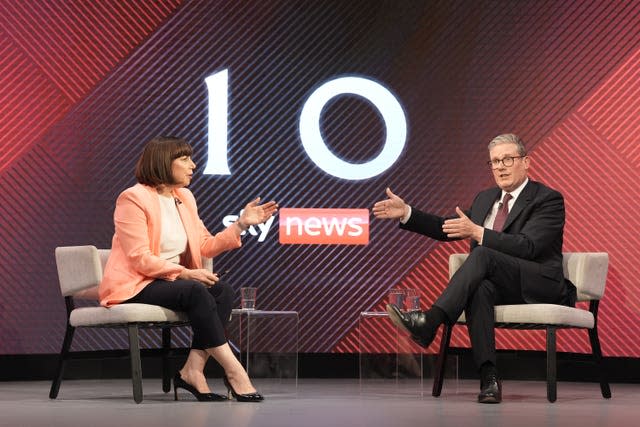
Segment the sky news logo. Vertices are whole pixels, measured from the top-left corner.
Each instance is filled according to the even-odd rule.
[[[369,211],[365,209],[330,209],[308,208],[280,208],[279,213],[279,243],[284,244],[321,244],[366,245],[369,241]]]

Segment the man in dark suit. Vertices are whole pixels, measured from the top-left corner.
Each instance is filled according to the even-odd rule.
[[[489,165],[498,186],[478,193],[467,213],[456,207],[456,217],[446,218],[426,213],[408,205],[399,197],[386,189],[388,199],[376,203],[372,210],[376,218],[401,220],[400,227],[443,241],[470,239],[470,255],[428,311],[402,312],[396,305],[388,305],[387,310],[393,322],[410,333],[413,339],[425,348],[432,342],[441,323],[454,323],[464,310],[475,362],[480,370],[481,390],[477,400],[482,403],[498,403],[502,400],[501,384],[497,376],[494,323],[494,306],[499,304],[554,303],[573,305],[575,301],[575,288],[563,277],[562,256],[563,231],[565,220],[564,200],[560,193],[540,183],[527,179],[530,160],[521,139],[512,133],[496,136],[489,144]]]

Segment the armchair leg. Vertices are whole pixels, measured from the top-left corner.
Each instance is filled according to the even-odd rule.
[[[171,349],[171,327],[162,328],[162,349],[163,347],[162,356],[162,388],[163,392],[168,393],[171,389],[171,365],[170,361],[169,356]]]
[[[602,361],[602,355],[597,330],[597,323],[593,329],[588,330],[591,345],[592,349],[593,359],[599,372],[599,378],[601,391],[603,398],[611,398],[611,393],[607,374],[605,371]]]
[[[135,403],[140,403],[143,399],[142,384],[141,361],[140,356],[139,333],[139,329],[137,324],[129,324],[128,328],[129,344],[131,367],[131,372],[133,387],[133,395]]]
[[[70,349],[75,330],[75,328],[67,324],[67,326],[60,355],[57,370],[52,382],[49,395],[50,399],[55,399],[59,392],[59,388],[62,380],[65,363]]]
[[[440,346],[438,357],[436,363],[432,392],[432,396],[436,397],[440,396],[443,384],[447,355],[450,343],[453,325],[449,325],[445,323],[443,329]]]
[[[546,334],[547,370],[547,397],[549,402],[555,402],[557,398],[557,371],[556,348],[556,328],[552,327],[547,327]]]

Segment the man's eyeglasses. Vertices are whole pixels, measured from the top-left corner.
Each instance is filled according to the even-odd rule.
[[[496,159],[488,161],[487,160],[487,165],[493,169],[500,167],[501,162],[504,167],[509,167],[513,166],[515,158],[516,159],[525,157],[527,156],[518,156],[510,157],[512,156],[508,156],[501,159]]]

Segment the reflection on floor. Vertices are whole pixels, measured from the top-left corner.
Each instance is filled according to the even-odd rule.
[[[640,384],[612,384],[613,399],[602,399],[597,383],[558,383],[558,401],[552,404],[546,400],[545,382],[508,381],[503,384],[504,402],[499,405],[482,405],[475,402],[478,389],[477,381],[465,380],[446,382],[440,399],[430,396],[430,380],[421,386],[417,381],[369,380],[362,383],[356,379],[346,380],[302,379],[298,381],[259,379],[255,381],[257,388],[267,397],[263,403],[240,403],[235,401],[211,403],[196,402],[187,394],[180,392],[178,402],[173,401],[173,392],[163,394],[159,379],[144,380],[145,401],[138,405],[133,402],[130,381],[124,380],[101,380],[63,381],[58,399],[49,400],[49,382],[0,382],[0,426],[43,426],[64,427],[83,426],[94,427],[133,426],[175,427],[226,426],[240,427],[297,426],[303,427],[326,426],[417,426],[537,426],[578,426],[582,427],[625,426],[637,425],[639,412],[636,405],[640,400]],[[223,393],[222,381],[211,378],[210,384],[215,392]]]

